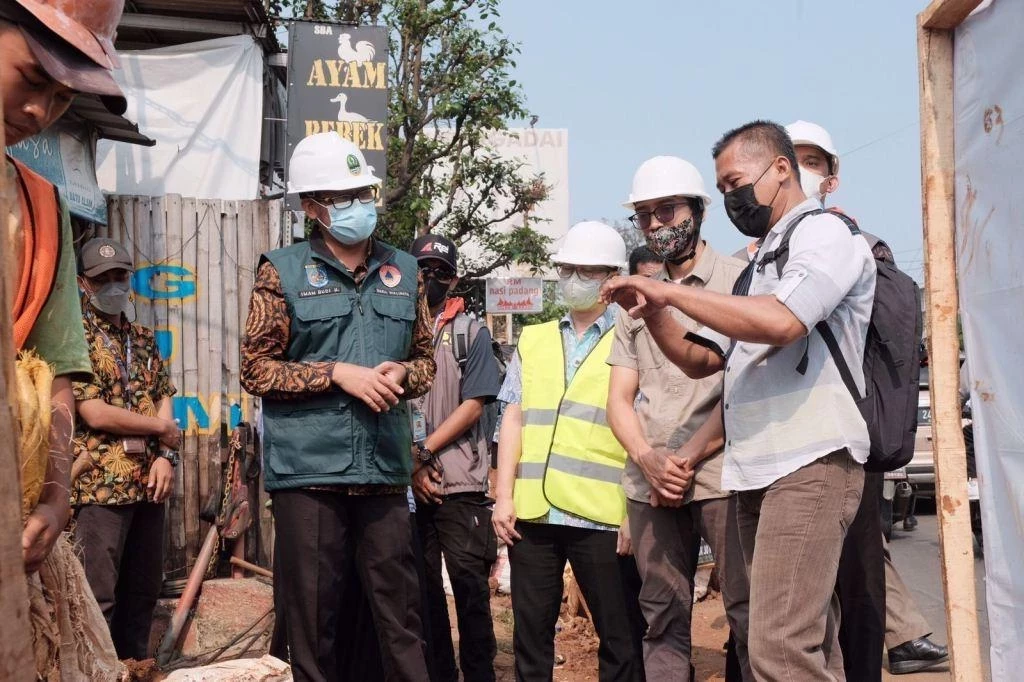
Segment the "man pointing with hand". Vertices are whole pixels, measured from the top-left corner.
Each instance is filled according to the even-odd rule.
[[[419,590],[411,544],[411,529],[405,492],[410,482],[412,438],[407,400],[428,392],[435,372],[429,314],[416,260],[410,255],[372,238],[377,217],[375,204],[380,183],[356,146],[332,132],[305,137],[295,148],[289,166],[289,192],[299,194],[306,217],[317,224],[317,233],[308,241],[264,254],[256,277],[241,354],[241,382],[247,391],[264,399],[266,487],[272,496],[275,525],[275,611],[284,621],[295,681],[345,679],[341,664],[352,641],[343,636],[343,588],[356,572],[369,598],[387,680],[427,680],[419,614]]]

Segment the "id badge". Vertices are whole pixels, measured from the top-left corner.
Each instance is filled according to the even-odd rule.
[[[413,443],[421,443],[427,438],[425,415],[419,410],[412,410],[412,427]]]
[[[146,439],[139,437],[125,437],[123,440],[123,444],[124,452],[129,455],[138,455],[145,454],[146,450]]]

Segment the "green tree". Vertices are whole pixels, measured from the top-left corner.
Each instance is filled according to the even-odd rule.
[[[498,0],[273,0],[272,10],[280,14],[358,24],[384,24],[389,30],[389,71],[388,170],[384,195],[386,208],[377,231],[381,238],[403,248],[416,237],[432,231],[444,234],[460,246],[460,253],[477,254],[465,259],[464,280],[482,277],[500,268],[517,263],[539,267],[546,262],[550,239],[533,228],[537,223],[530,210],[548,196],[549,187],[541,176],[525,174],[522,163],[500,159],[490,141],[496,131],[506,130],[509,121],[529,118],[520,84],[510,77],[520,46],[505,35],[498,23]]]

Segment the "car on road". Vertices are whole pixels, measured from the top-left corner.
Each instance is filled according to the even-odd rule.
[[[926,384],[920,391],[918,406],[918,422],[913,459],[906,465],[907,480],[912,486],[917,497],[934,498],[935,494],[935,476],[933,440],[932,436],[930,395]]]

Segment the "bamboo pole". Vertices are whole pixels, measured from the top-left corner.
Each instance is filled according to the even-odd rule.
[[[11,317],[13,287],[18,261],[8,223],[11,202],[17,201],[15,189],[7,173],[8,165],[5,161],[0,169],[0,256],[3,262],[0,277],[0,444],[0,504],[0,679],[15,682],[34,679],[35,670],[28,613],[28,598],[21,544],[22,527],[18,445],[19,440],[14,408],[16,392],[14,370],[15,348],[12,334],[13,324]],[[4,147],[3,115],[0,107],[0,147]]]
[[[936,504],[939,521],[941,560],[952,680],[959,682],[975,682],[982,677],[976,606],[974,561],[967,490],[966,456],[962,434],[959,398],[959,351],[957,320],[959,307],[954,254],[954,121],[953,98],[953,33],[949,30],[934,30],[924,27],[926,18],[923,13],[918,19],[924,244],[926,308],[930,331],[929,340],[930,392],[936,475]]]

